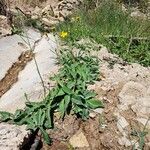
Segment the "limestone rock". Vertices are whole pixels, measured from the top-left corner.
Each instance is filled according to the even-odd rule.
[[[78,148],[89,147],[89,144],[85,136],[81,130],[77,131],[77,133],[71,137],[69,141],[70,143],[74,148]]]
[[[0,38],[4,36],[12,34],[11,33],[11,28],[9,24],[8,25],[8,21],[7,17],[6,17],[2,15],[0,15]]]
[[[131,18],[132,17],[139,19],[146,19],[146,15],[138,10],[137,11],[133,11],[131,14]]]
[[[93,111],[99,114],[102,114],[104,110],[103,108],[96,108],[98,109],[94,109]]]
[[[142,123],[143,126],[147,125],[146,126],[146,127],[149,131],[150,129],[150,120],[149,122],[148,118],[137,118],[136,120],[141,123]]]
[[[89,115],[91,118],[95,118],[96,117],[96,113],[92,112],[91,111]]]
[[[39,14],[41,10],[38,6],[36,6],[33,12],[33,14],[38,15],[39,15]]]
[[[0,123],[0,149],[3,150],[19,150],[19,148],[23,143],[25,138],[28,138],[30,133],[29,131],[26,131],[25,126],[20,126],[12,125],[4,123]]]
[[[61,21],[61,22],[65,20],[65,19],[68,15],[72,14],[72,10],[74,10],[81,2],[81,0],[63,0],[53,5],[47,4],[47,6],[41,10],[39,7],[35,7],[35,9],[33,10],[31,18],[33,19],[37,19],[41,20],[44,24],[44,25],[48,26],[52,26],[55,25]]]
[[[49,20],[46,18],[42,18],[42,22],[46,25],[49,26],[53,26],[59,23],[59,21],[53,20]]]
[[[118,116],[117,126],[120,132],[124,135],[125,135],[124,129],[129,125],[129,124],[124,117],[123,117],[119,115]]]
[[[150,86],[147,91],[147,96],[150,96]]]
[[[43,88],[41,85],[41,81],[39,77],[39,75],[36,68],[34,60],[33,60],[26,64],[26,65],[23,70],[19,73],[18,77],[18,81],[15,83],[13,85],[0,99],[0,110],[3,111],[8,111],[13,113],[18,109],[23,109],[25,106],[26,99],[24,97],[24,93],[26,93],[31,101],[39,101],[43,100]],[[40,71],[40,73],[44,81],[45,85],[49,89],[52,87],[53,83],[49,84],[49,79],[50,73],[55,73],[53,72],[57,67],[55,61],[56,56],[53,52],[57,47],[56,39],[55,38],[52,34],[42,35],[34,30],[30,30],[26,32],[26,35],[30,44],[34,51],[36,60]],[[6,69],[3,72],[5,73],[17,59],[18,58],[21,51],[25,51],[27,50],[23,48],[20,46],[17,50],[18,43],[26,43],[23,41],[27,41],[26,37],[24,38],[19,37],[21,36],[14,35],[0,40],[1,45],[0,52],[0,56],[4,56],[7,54],[8,56],[7,60],[4,64],[3,59],[1,61],[1,57],[0,58],[0,69],[2,63],[2,68]],[[16,52],[15,59],[12,55],[10,58],[10,54],[15,47]],[[8,68],[6,68],[6,63],[8,63]],[[5,76],[5,74],[2,74],[2,77]]]
[[[139,98],[137,102],[135,103],[137,104],[135,104],[131,107],[133,111],[137,114],[138,117],[141,117],[148,118],[146,117],[150,115],[150,97],[142,97],[144,98]]]
[[[124,104],[124,103],[129,105],[130,104],[134,104],[137,100],[138,98],[143,97],[145,96],[146,92],[146,88],[141,84],[137,82],[129,81],[131,82],[127,82],[124,86],[119,94],[119,98],[120,102]]]
[[[49,15],[53,16],[54,15],[53,8],[51,5],[47,5],[42,11],[42,15],[47,15],[45,16]]]
[[[132,144],[130,140],[123,136],[123,137],[118,140],[118,143],[123,146],[128,147],[132,145],[130,144]]]

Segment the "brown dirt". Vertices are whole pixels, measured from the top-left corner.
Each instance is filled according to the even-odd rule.
[[[95,88],[92,89],[98,94],[97,97],[98,99],[102,99],[105,105],[104,111],[102,114],[98,114],[93,118],[89,118],[88,120],[84,121],[78,119],[73,116],[67,116],[64,121],[62,121],[58,119],[56,119],[56,128],[53,130],[49,132],[49,134],[54,140],[52,146],[48,146],[44,145],[42,149],[43,150],[53,150],[57,149],[67,150],[74,149],[69,147],[69,139],[79,130],[81,130],[86,137],[87,140],[89,144],[89,148],[74,148],[77,150],[131,150],[133,147],[133,145],[126,147],[122,145],[119,144],[118,141],[123,135],[122,134],[118,129],[117,124],[117,119],[114,113],[117,107],[120,103],[118,99],[118,95],[123,87],[125,82],[121,82],[113,87],[106,91],[101,88],[101,86],[98,86],[101,81],[95,84],[97,85],[91,85]],[[129,124],[130,125],[123,130],[125,130],[127,134],[127,138],[131,141],[133,140],[137,141],[140,139],[137,137],[131,136],[131,131],[132,133],[133,129],[137,131],[142,131],[143,127],[144,126],[135,120],[136,116],[136,114],[131,110],[133,109],[129,109],[124,111],[123,111],[119,114],[122,116],[126,119]],[[149,143],[149,134],[147,134],[145,138],[145,143]],[[143,150],[149,150],[149,145],[145,145]],[[102,78],[105,78],[104,74]],[[104,128],[103,125],[107,125]]]
[[[102,115],[96,114],[98,115],[94,118],[89,118],[88,120],[84,121],[80,120],[73,116],[67,116],[64,121],[62,121],[58,119],[56,122],[56,127],[55,129],[50,131],[49,134],[52,138],[54,141],[52,146],[50,146],[44,145],[42,149],[43,150],[59,150],[70,150],[69,144],[69,140],[79,129],[82,130],[88,141],[90,146],[89,146],[88,150],[115,150],[121,150],[125,149],[125,148],[119,145],[118,142],[119,135],[117,133],[116,122],[117,122],[114,116],[113,117],[113,112],[116,105],[113,101],[118,100],[114,97],[119,93],[118,87],[117,89],[111,91],[106,94],[102,94],[108,97],[106,98],[109,99],[113,102],[111,104],[107,102],[105,102],[105,106],[106,106],[103,114]],[[100,124],[104,124],[102,123],[107,123],[107,126],[104,130]],[[77,148],[77,150],[87,150],[87,148]],[[96,90],[97,93],[100,93],[101,89]],[[102,122],[102,118],[104,119]],[[63,141],[64,143],[61,142]]]
[[[7,73],[4,78],[0,81],[0,97],[10,89],[15,82],[17,82],[19,73],[23,70],[27,63],[33,59],[34,53],[31,51],[25,51],[27,52],[23,52],[18,59],[18,61],[13,64],[11,68],[7,71]]]

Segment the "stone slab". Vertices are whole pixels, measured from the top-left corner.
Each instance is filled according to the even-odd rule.
[[[0,99],[0,110],[3,111],[15,112],[16,109],[21,109],[25,107],[25,102],[26,100],[24,96],[25,92],[33,101],[38,101],[42,99],[40,99],[43,95],[43,87],[42,87],[40,78],[38,73],[36,67],[34,60],[28,62],[26,66],[23,71],[20,72],[18,77],[18,81],[13,85],[11,89],[6,92]],[[55,39],[53,35],[49,34],[47,38],[47,36],[42,37],[40,41],[36,44],[34,51],[36,60],[41,74],[44,81],[48,79],[51,72],[56,65],[55,64],[55,56],[54,52],[57,47],[57,45]]]
[[[30,132],[28,131],[26,131],[26,127],[24,126],[18,126],[5,123],[0,123],[0,150],[19,150],[19,148],[23,143],[26,137],[26,140],[29,136]]]
[[[28,29],[22,36],[20,35],[15,35],[4,37],[0,39],[0,80],[4,77],[8,70],[12,65],[12,64],[16,62],[23,51],[25,51],[29,49],[29,47],[28,43],[30,43],[31,47],[33,47],[35,42],[36,41],[40,39],[41,37],[40,33],[32,29]]]

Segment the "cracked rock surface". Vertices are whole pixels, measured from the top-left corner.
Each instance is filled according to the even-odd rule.
[[[0,149],[3,150],[19,150],[19,148],[23,143],[26,137],[27,139],[29,135],[30,134],[28,130],[27,132],[25,129],[25,126],[20,126],[12,125],[4,123],[0,123]]]

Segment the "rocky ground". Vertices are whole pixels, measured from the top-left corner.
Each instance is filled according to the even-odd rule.
[[[150,99],[150,67],[146,68],[138,64],[128,64],[116,55],[110,54],[108,49],[103,46],[87,42],[91,44],[90,50],[92,51],[92,55],[98,56],[101,62],[99,68],[101,81],[96,81],[94,85],[89,85],[89,89],[94,90],[97,94],[97,98],[103,101],[105,105],[105,109],[97,109],[91,112],[89,120],[83,121],[71,115],[66,117],[64,121],[59,119],[59,114],[55,113],[55,129],[48,131],[53,140],[53,144],[51,147],[44,144],[41,149],[46,150],[50,149],[55,150],[61,149],[62,150],[72,149],[83,150],[105,150],[109,149],[116,150],[120,150],[137,149],[143,144],[143,139],[145,145],[143,149],[148,150],[150,149]],[[50,34],[46,35],[42,35],[37,30],[29,29],[27,33],[31,45],[26,44],[27,38],[23,36],[24,40],[18,35],[3,37],[11,34],[11,27],[8,22],[8,16],[0,15],[0,30],[1,34],[0,45],[0,110],[13,112],[18,108],[24,108],[24,101],[25,103],[24,93],[27,93],[31,99],[40,100],[41,94],[43,90],[39,76],[34,62],[33,55],[37,60],[42,76],[47,87],[49,88],[54,84],[48,82],[49,75],[57,72],[58,68],[55,64],[54,53],[51,53],[58,47],[57,38]],[[47,1],[46,6],[42,4],[38,7],[30,7],[26,9],[27,5],[25,5],[21,10],[26,10],[25,13],[33,19],[39,19],[47,27],[53,27],[53,25],[65,20],[66,17],[71,14],[75,7],[80,4],[80,1],[63,0],[58,2],[51,1]],[[30,140],[30,133],[26,131],[24,126],[17,126],[1,123],[0,124],[0,149],[16,150]],[[34,49],[33,54],[26,53],[31,46]],[[99,52],[93,52],[92,49],[99,49]],[[84,40],[80,44],[86,44]],[[16,3],[16,1],[12,1],[12,3]],[[21,59],[22,54],[24,58]]]
[[[145,143],[144,150],[149,150],[150,146],[150,123],[149,119],[150,115],[150,92],[149,94],[150,86],[150,68],[145,68],[137,64],[128,64],[124,62],[119,58],[115,55],[110,54],[104,46],[100,51],[93,54],[99,57],[101,61],[100,68],[100,75],[101,81],[98,81],[88,87],[90,90],[94,90],[97,94],[97,98],[101,100],[105,103],[105,109],[97,109],[90,113],[90,119],[84,122],[72,116],[68,116],[63,122],[58,119],[57,118],[60,115],[56,114],[56,130],[54,131],[50,131],[50,136],[54,139],[54,143],[51,149],[62,149],[66,150],[70,147],[81,150],[96,150],[101,149],[126,150],[134,148],[139,150],[142,143],[140,141],[142,137],[133,134],[136,133],[148,132],[143,138]],[[47,146],[42,149],[49,149]]]
[[[32,3],[27,3],[16,0],[11,0],[8,4],[7,13],[0,12],[0,37],[1,37],[12,34],[13,28],[13,26],[20,28],[20,27],[24,25],[19,21],[23,22],[23,18],[22,20],[21,17],[24,17],[24,19],[30,19],[29,23],[31,20],[34,21],[36,20],[39,24],[37,24],[37,26],[41,26],[46,30],[52,29],[53,31],[54,26],[59,23],[66,20],[78,6],[81,5],[82,1],[83,0],[64,0],[58,1],[60,0],[53,1],[55,0],[48,0],[43,2],[37,1],[33,6]],[[12,27],[11,23],[15,25],[13,25]]]

